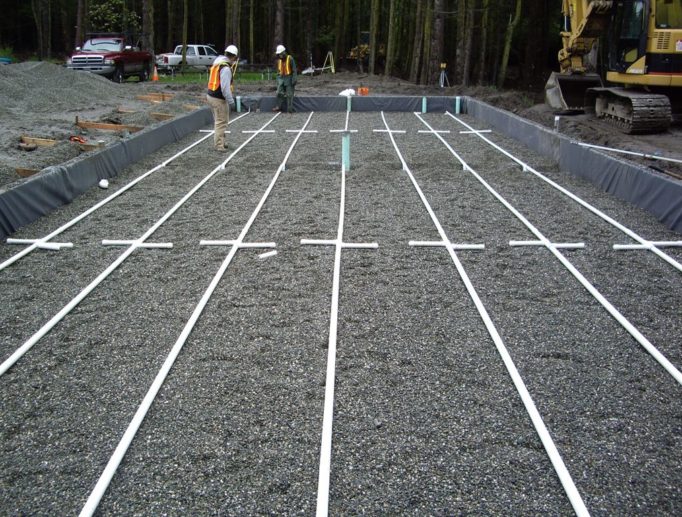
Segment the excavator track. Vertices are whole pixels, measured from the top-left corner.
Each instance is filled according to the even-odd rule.
[[[672,122],[672,112],[670,102],[667,96],[622,88],[592,88],[586,91],[586,111],[593,111],[596,116],[607,121],[622,131],[629,134],[654,133],[666,131]]]

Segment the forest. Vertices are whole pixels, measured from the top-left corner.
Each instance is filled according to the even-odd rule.
[[[418,84],[437,84],[444,66],[449,84],[493,86],[535,90],[542,87],[551,69],[556,68],[556,53],[560,46],[561,3],[557,0],[192,0],[22,0],[4,12],[0,20],[0,55],[17,60],[33,59],[61,61],[92,32],[127,32],[141,46],[155,53],[170,52],[178,43],[209,43],[221,52],[227,44],[237,44],[242,59],[255,66],[272,64],[275,45],[283,43],[295,57],[300,67],[321,66],[330,51],[337,67],[397,77]]]

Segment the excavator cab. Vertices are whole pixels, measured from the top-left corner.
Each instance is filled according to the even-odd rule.
[[[644,73],[644,65],[637,64],[647,54],[648,1],[640,0],[623,0],[617,2],[619,7],[615,12],[609,36],[608,54],[609,70],[626,73],[633,67],[632,73]]]
[[[563,46],[558,55],[561,72],[552,74],[546,86],[546,101],[553,109],[567,112],[584,111],[610,123],[627,133],[648,133],[665,131],[674,120],[679,120],[682,112],[682,0],[564,0],[562,11],[570,23],[561,33]],[[590,60],[595,50],[597,41],[606,46],[606,80],[609,86],[603,86],[601,80]]]

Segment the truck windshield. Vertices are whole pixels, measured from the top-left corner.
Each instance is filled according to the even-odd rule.
[[[682,0],[656,0],[656,27],[661,28],[682,29]]]
[[[121,40],[88,40],[83,44],[82,50],[87,51],[96,51],[100,52],[105,51],[119,51],[121,48]]]

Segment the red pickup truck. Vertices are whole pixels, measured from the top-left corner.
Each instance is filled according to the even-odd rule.
[[[94,34],[88,35],[86,40],[82,47],[77,47],[75,52],[66,62],[66,67],[75,70],[87,71],[108,77],[115,82],[122,83],[127,77],[138,76],[140,81],[148,80],[153,70],[154,62],[153,55],[149,52],[141,50],[136,46],[129,44],[125,34]]]

